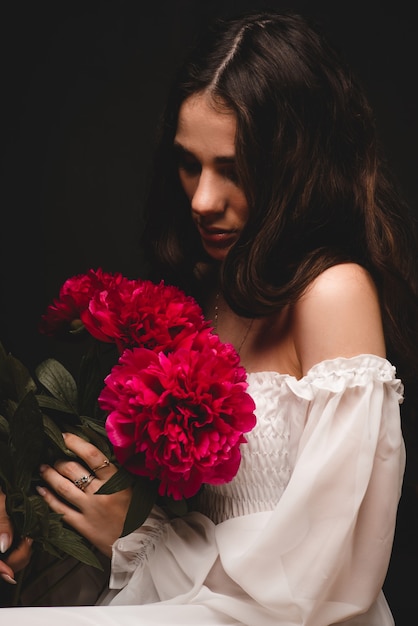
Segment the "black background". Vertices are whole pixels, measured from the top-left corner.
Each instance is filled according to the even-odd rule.
[[[93,0],[56,2],[11,2],[0,8],[2,132],[0,231],[0,339],[5,347],[31,368],[50,353],[68,358],[65,347],[49,343],[37,333],[38,320],[66,277],[98,267],[132,276],[140,274],[137,237],[158,120],[172,75],[199,25],[211,17],[251,7],[270,6],[295,9],[319,20],[334,43],[340,47],[362,83],[375,110],[378,131],[405,196],[416,212],[418,193],[416,147],[418,143],[416,78],[418,40],[412,2],[256,1],[167,0],[154,2]],[[417,581],[417,537],[418,521],[416,497],[408,493],[403,495],[393,561],[385,589],[400,626],[413,622]]]

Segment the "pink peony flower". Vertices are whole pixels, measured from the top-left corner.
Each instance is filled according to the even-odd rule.
[[[230,481],[238,470],[241,459],[240,445],[246,442],[244,434],[255,426],[254,402],[247,392],[246,374],[232,345],[223,343],[206,328],[188,337],[169,354],[140,348],[126,350],[105,380],[105,387],[98,398],[101,408],[109,412],[106,422],[106,429],[117,459],[127,470],[135,474],[159,480],[159,495],[167,494],[175,499],[187,498],[195,495],[203,483],[219,484]]]

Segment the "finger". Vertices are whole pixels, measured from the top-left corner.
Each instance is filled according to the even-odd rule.
[[[77,486],[77,485],[81,483],[76,482],[84,478],[90,477],[89,483],[93,477],[95,477],[94,473],[92,473],[90,469],[74,461],[68,461],[60,459],[54,463],[53,469],[54,470]],[[40,467],[41,474],[45,472],[45,466]],[[51,472],[48,476],[52,476]]]
[[[84,493],[78,489],[68,480],[59,475],[52,467],[44,471],[50,474],[51,481],[56,485],[57,494],[43,487],[37,487],[38,492],[53,511],[62,516],[63,520],[93,544],[105,555],[111,556],[111,547],[114,542],[121,534],[132,494],[132,489],[125,489],[110,495],[95,496],[94,492]],[[61,499],[59,491],[66,497],[67,502]],[[74,506],[69,504],[70,498]]]
[[[13,537],[13,530],[11,522],[6,512],[6,503],[5,505],[6,498],[4,493],[0,489],[0,553],[4,554],[10,547],[12,543]]]
[[[14,579],[14,573],[13,569],[9,566],[8,566],[6,562],[0,560],[0,577],[7,582],[11,584],[16,584],[16,582]]]
[[[24,537],[20,542],[16,548],[10,554],[7,558],[3,565],[7,565],[12,571],[11,577],[13,578],[13,572],[17,572],[21,570],[26,567],[29,563],[31,558],[32,552],[32,548],[33,540],[28,537]],[[4,572],[10,575],[10,572]]]
[[[80,510],[76,509],[64,502],[48,489],[38,486],[36,488],[38,492],[43,498],[50,508],[56,513],[62,516],[63,521],[68,524],[77,531],[84,536],[87,536],[86,529],[86,523],[84,520],[84,516]],[[75,490],[78,491],[84,499],[87,496],[82,492],[74,487]],[[67,481],[71,485],[72,484]]]
[[[63,436],[64,437],[66,446],[71,450],[81,459],[85,462],[92,472],[97,473],[101,480],[106,481],[117,471],[116,468],[97,447],[78,436],[71,433],[64,433]]]
[[[72,462],[63,462],[61,470],[65,473],[62,474],[54,468],[48,465],[41,465],[40,472],[41,477],[56,494],[63,500],[81,510],[86,495],[84,489],[86,485],[82,485],[83,488],[77,487],[74,481],[89,476],[86,469],[71,461]],[[100,482],[96,487],[92,489],[92,494],[100,486]],[[95,478],[92,474],[90,480],[92,483]]]
[[[87,494],[76,487],[52,468],[46,467],[42,474],[53,486],[55,493],[41,486],[36,487],[38,492],[43,498],[52,511],[60,515],[65,523],[69,525],[76,531],[83,536],[105,554],[111,556],[111,545],[120,534],[122,526],[114,531],[112,526],[109,530],[108,525],[103,525],[107,508],[102,506],[97,514],[93,501],[96,497],[92,494]],[[122,524],[125,517],[121,516]]]

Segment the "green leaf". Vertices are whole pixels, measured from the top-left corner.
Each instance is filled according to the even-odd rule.
[[[36,390],[36,385],[27,368],[17,359],[10,354],[6,354],[2,345],[0,355],[0,397],[7,398],[19,402],[28,392]]]
[[[88,417],[90,416],[81,415],[80,420],[82,424],[87,426],[93,430],[98,434],[108,439],[106,430],[105,425],[105,420],[101,421],[94,418]]]
[[[54,359],[47,359],[36,368],[35,372],[39,381],[51,394],[55,398],[71,409],[73,413],[77,414],[77,387],[74,379],[65,367],[61,363]]]
[[[51,554],[56,555],[54,548],[62,552],[71,556],[87,565],[91,565],[103,571],[102,565],[97,557],[89,546],[87,545],[85,540],[77,533],[59,524],[51,524],[50,533],[47,540],[43,544],[45,549]]]
[[[128,511],[125,520],[121,536],[126,536],[138,528],[144,523],[156,501],[158,492],[158,484],[154,481],[141,477],[137,477],[134,484],[132,497]]]
[[[79,393],[79,407],[80,413],[91,414],[95,414],[97,407],[97,401],[99,393],[104,385],[104,377],[100,370],[100,365],[95,351],[83,356],[80,365],[78,385]]]
[[[36,505],[36,501],[29,497],[21,490],[17,490],[11,487],[6,494],[6,510],[13,523],[15,530],[16,536],[45,536],[48,532],[48,512],[46,503],[43,503],[43,507],[40,511]]]
[[[109,441],[105,430],[103,429],[98,433],[95,428],[93,428],[88,424],[83,423],[82,427],[82,431],[91,443],[97,447],[108,458],[113,456],[113,450]]]
[[[5,350],[1,342],[0,343],[0,397],[7,397],[13,394],[13,385],[8,359],[8,355]]]
[[[49,513],[48,506],[40,496],[26,497],[24,494],[22,501],[24,508],[23,523],[20,529],[21,536],[32,536],[39,533],[46,534],[48,531],[48,521]]]
[[[78,377],[79,409],[80,413],[95,416],[99,410],[97,399],[104,386],[104,379],[118,359],[119,355],[115,345],[111,344],[106,344],[95,340],[92,344],[90,350],[85,354],[81,360]]]
[[[62,431],[50,417],[44,414],[43,417],[43,422],[44,430],[45,434],[58,450],[62,452],[66,457],[76,458],[76,455],[70,450],[66,446],[64,440],[62,436]]]
[[[10,448],[7,442],[0,441],[0,483],[3,487],[3,490],[7,490],[8,486],[12,484],[13,480],[13,465]]]
[[[37,526],[36,533],[44,537],[48,537],[50,530],[50,525],[54,523],[58,523],[62,526],[62,516],[51,511],[48,505],[43,498],[39,494],[34,494],[27,497],[28,502],[25,506],[31,506],[31,515],[36,516],[36,522]],[[34,536],[35,532],[27,530],[27,534]],[[35,529],[35,520],[32,521],[33,526]]]
[[[36,396],[39,406],[43,408],[77,416],[77,412],[73,408],[54,397],[48,396],[45,394],[37,394]]]
[[[15,477],[17,485],[25,492],[29,487],[34,470],[38,468],[41,461],[41,455],[44,439],[42,414],[40,410],[33,392],[29,392],[23,399],[18,406],[14,415],[10,423],[10,443],[15,470]]]
[[[130,487],[136,478],[134,477],[128,472],[123,468],[119,468],[117,472],[101,486],[99,490],[94,493],[101,495],[114,493]]]
[[[8,420],[9,424],[15,412],[18,405],[18,402],[9,398],[4,398],[2,399],[1,404],[2,412],[4,416],[4,417]]]
[[[64,555],[69,555],[84,563],[95,567],[99,569],[103,569],[101,564],[94,552],[89,548],[84,538],[74,531],[66,527],[62,520],[62,516],[50,511],[49,507],[41,497],[37,495],[22,498],[19,505],[17,504],[18,494],[14,494],[13,519],[19,522],[17,513],[22,513],[23,524],[19,523],[18,527],[22,536],[33,536],[36,544],[56,558],[62,559]]]
[[[2,415],[0,415],[0,437],[4,438],[8,438],[10,432],[9,421]]]

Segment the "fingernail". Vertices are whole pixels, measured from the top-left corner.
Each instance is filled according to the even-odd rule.
[[[0,552],[3,554],[8,550],[11,544],[11,538],[9,534],[7,533],[1,533],[0,536]]]
[[[41,465],[40,465],[39,469],[40,473],[44,472],[47,468],[47,465],[43,464]]]
[[[1,575],[0,573],[1,578],[8,583],[13,584],[17,584],[17,581],[15,580],[10,576],[8,574],[2,573]]]
[[[47,492],[46,489],[40,486],[36,486],[36,490],[41,496],[45,496]]]

